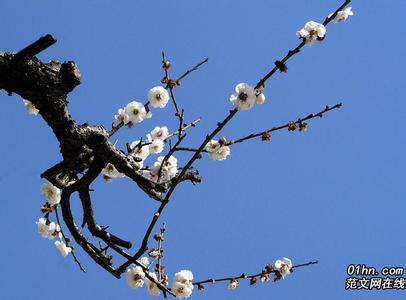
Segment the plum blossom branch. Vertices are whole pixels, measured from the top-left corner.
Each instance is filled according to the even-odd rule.
[[[338,103],[330,107],[331,106],[326,106],[323,110],[319,112],[314,114],[312,113],[303,118],[299,118],[295,121],[290,121],[286,124],[275,127],[273,127],[270,129],[257,133],[253,133],[244,137],[238,139],[232,140],[231,140],[226,144],[228,145],[232,145],[243,142],[247,140],[252,139],[257,137],[261,137],[264,139],[270,139],[270,135],[269,137],[264,133],[269,133],[287,128],[291,130],[291,131],[297,128],[298,127],[293,125],[300,125],[304,126],[308,125],[304,122],[306,121],[315,118],[319,117],[321,118],[326,113],[335,109],[341,108],[342,107],[342,103]]]
[[[275,73],[279,70],[279,71],[284,72],[288,71],[287,70],[286,62],[293,56],[301,51],[302,48],[306,45],[306,41],[304,37],[301,42],[298,46],[291,50],[289,50],[287,54],[280,60],[275,61],[275,66],[256,84],[255,89],[259,89],[263,87],[268,79]],[[328,16],[323,23],[323,26],[327,26],[336,16],[339,11],[341,11],[347,6],[351,3],[351,0],[345,0],[345,1],[340,7],[336,9],[334,13]]]
[[[164,271],[164,267],[161,263],[163,256],[163,248],[164,234],[166,230],[166,225],[167,224],[163,223],[160,229],[160,233],[155,235],[154,234],[154,239],[157,240],[158,245],[157,250],[157,261],[156,270],[158,274],[158,281],[161,282],[162,282],[164,274],[163,271]]]
[[[193,285],[199,286],[201,290],[201,286],[206,283],[210,283],[213,284],[219,282],[227,281],[231,281],[241,279],[251,279],[251,285],[253,281],[252,278],[260,278],[268,275],[273,273],[279,275],[276,275],[276,278],[280,278],[279,277],[280,270],[276,269],[271,265],[273,264],[268,264],[260,273],[256,273],[251,275],[248,275],[244,273],[240,275],[227,277],[216,278],[212,278],[194,282],[193,281]],[[297,268],[299,268],[316,264],[318,264],[318,261],[311,261],[306,263],[295,265],[293,265],[290,270]]]
[[[269,280],[269,274],[274,273],[277,279],[283,277],[293,269],[318,263],[312,262],[293,266],[288,258],[275,262],[276,270],[269,264],[261,273],[197,281],[192,284],[193,274],[189,271],[183,270],[175,274],[174,285],[169,290],[161,261],[164,226],[160,230],[160,238],[154,236],[158,243],[157,278],[155,273],[149,273],[149,266],[138,261],[148,249],[148,242],[157,223],[176,188],[181,182],[190,180],[193,184],[201,180],[198,171],[193,169],[193,165],[203,152],[209,152],[207,147],[239,111],[249,110],[255,103],[261,104],[266,100],[262,92],[266,82],[278,71],[287,72],[286,62],[305,46],[325,37],[325,28],[331,21],[338,22],[346,19],[352,13],[351,8],[344,9],[352,0],[346,0],[336,11],[328,16],[322,24],[310,21],[297,33],[301,39],[300,44],[291,50],[280,60],[276,61],[274,67],[252,87],[244,83],[237,85],[236,92],[230,99],[234,106],[227,115],[205,138],[197,149],[180,147],[186,135],[183,131],[198,124],[200,118],[188,124],[184,124],[184,110],[180,108],[175,97],[174,89],[181,81],[209,60],[205,59],[186,71],[178,79],[170,79],[168,71],[171,65],[162,52],[162,65],[165,74],[162,82],[167,85],[152,88],[148,94],[148,100],[146,104],[135,101],[128,103],[126,107],[120,108],[110,131],[101,126],[92,126],[88,124],[78,124],[68,112],[68,95],[80,82],[81,75],[77,66],[74,62],[59,63],[54,61],[45,64],[34,56],[57,41],[50,35],[41,38],[17,53],[0,53],[0,89],[4,89],[10,94],[14,92],[22,96],[30,113],[42,116],[54,133],[59,142],[63,160],[47,170],[41,176],[49,181],[48,192],[57,194],[57,201],[49,201],[44,209],[47,215],[36,224],[43,227],[43,237],[50,237],[46,227],[56,226],[49,219],[49,214],[54,207],[59,228],[60,224],[57,205],[60,202],[63,219],[73,238],[96,263],[117,278],[132,264],[141,268],[147,281],[159,291],[183,298],[189,297],[195,284],[200,288],[206,283],[220,281],[230,281],[230,288],[236,288],[239,279],[250,279],[250,283],[255,283],[257,276],[262,280]],[[108,227],[97,225],[89,187],[109,164],[116,172],[133,180],[146,194],[160,203],[158,208],[153,215],[137,251],[132,255],[122,248],[132,249],[132,243],[107,232]],[[164,108],[171,97],[179,123],[178,130],[169,135],[166,127],[156,127],[145,143],[142,139],[129,144],[128,155],[121,151],[109,140],[119,129],[126,125],[130,127],[152,116],[150,106],[156,108]],[[331,107],[327,106],[324,110],[267,130],[227,142],[223,137],[213,146],[227,148],[228,152],[223,155],[223,160],[229,153],[228,146],[258,137],[265,140],[270,138],[270,133],[282,129],[294,130],[298,128],[302,131],[306,126],[305,121],[321,116],[330,111],[342,107],[340,103]],[[175,145],[171,146],[167,154],[158,158],[155,166],[160,167],[156,178],[151,175],[152,168],[142,168],[143,158],[137,157],[137,152],[147,149],[153,153],[160,153],[163,149],[163,143],[173,136],[177,137]],[[78,193],[83,209],[83,228],[86,224],[90,234],[106,244],[97,247],[85,237],[75,222],[70,203],[73,193]],[[60,241],[58,249],[64,257],[70,252],[82,271],[84,270],[70,246],[70,240],[61,230],[61,234],[68,247]],[[171,156],[177,151],[189,151],[194,152],[184,166],[178,169],[176,158]],[[113,256],[107,253],[111,249],[126,260],[117,269],[113,265]],[[172,166],[170,176],[165,176],[164,183],[159,183],[164,167],[168,163]],[[50,234],[55,234],[58,230],[53,230]],[[150,150],[154,144],[157,148]]]
[[[139,258],[148,248],[148,241],[151,234],[164,209],[169,202],[172,195],[180,181],[180,180],[191,167],[196,160],[201,157],[201,153],[205,150],[206,145],[216,136],[237,113],[239,109],[235,108],[230,110],[228,115],[222,121],[217,123],[217,127],[209,134],[207,135],[205,139],[197,149],[193,155],[182,169],[178,176],[174,178],[172,184],[167,192],[158,209],[154,214],[150,223],[145,233],[139,249],[133,258]],[[266,81],[274,75],[277,70],[286,71],[287,68],[285,63],[296,54],[300,52],[300,50],[306,43],[305,39],[302,39],[302,42],[295,48],[287,53],[285,57],[280,60],[275,62],[275,67],[270,71],[256,84],[255,89],[262,89]],[[130,262],[128,261],[122,265],[119,269],[124,269],[129,266]],[[332,19],[331,18],[326,22],[326,26]],[[163,63],[165,63],[165,57],[163,53]],[[341,10],[345,5],[340,6]],[[348,0],[344,3],[349,4]]]
[[[342,107],[342,103],[339,103],[332,106],[326,106],[323,110],[319,112],[314,114],[312,113],[302,118],[299,118],[295,121],[290,121],[284,124],[285,125],[275,126],[270,129],[256,133],[253,133],[244,137],[237,139],[233,139],[226,143],[225,145],[229,146],[246,141],[247,140],[259,137],[263,138],[265,140],[271,138],[264,133],[269,133],[287,128],[292,130],[298,127],[303,129],[308,125],[304,122],[314,118],[321,117],[326,113],[331,111]],[[175,150],[179,151],[196,152],[200,151],[198,149],[183,147],[179,147]],[[200,152],[208,152],[207,150],[203,150]]]

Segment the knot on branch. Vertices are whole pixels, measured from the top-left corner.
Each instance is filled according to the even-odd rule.
[[[81,80],[81,74],[79,69],[76,63],[72,61],[67,61],[69,62],[64,62],[61,66],[60,71],[60,75],[61,83],[65,86],[66,90],[65,88],[66,93],[68,93],[72,91],[76,86],[80,84]]]

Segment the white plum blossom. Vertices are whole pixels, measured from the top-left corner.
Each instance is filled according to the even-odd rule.
[[[159,156],[157,160],[153,165],[149,171],[144,172],[144,175],[148,177],[150,180],[154,181],[158,181],[159,173],[160,169],[161,170],[161,174],[160,181],[168,181],[175,177],[178,172],[177,165],[177,160],[174,156],[170,156],[165,162],[165,163],[161,169],[161,166],[164,159],[164,156]]]
[[[256,98],[256,103],[258,104],[262,104],[264,103],[266,98],[264,94],[262,93],[261,93],[257,95]]]
[[[139,266],[135,266],[127,270],[127,281],[129,286],[133,288],[139,288],[143,286],[144,284],[145,273],[144,273],[143,269]]]
[[[57,241],[54,243],[57,249],[62,256],[65,257],[72,251],[72,249],[71,247],[67,247],[64,242],[60,241]]]
[[[211,140],[206,146],[205,149],[208,153],[211,159],[216,160],[225,160],[230,153],[230,149],[228,146],[222,145],[219,141],[215,140]]]
[[[173,281],[174,281],[171,289],[175,296],[180,299],[187,298],[191,296],[193,290],[193,286],[192,282],[193,278],[193,274],[191,271],[187,270],[181,270],[181,271],[175,274]]]
[[[53,185],[49,182],[48,183],[44,183],[41,187],[42,194],[45,196],[46,200],[51,207],[58,204],[60,202],[61,196],[61,190]]]
[[[220,142],[216,140],[212,140],[210,141],[209,141],[205,147],[205,150],[210,153],[217,151],[218,151],[218,150],[221,146]]]
[[[230,100],[233,104],[235,108],[236,108],[240,111],[245,111],[250,109],[254,106],[256,99],[255,91],[253,87],[252,87],[246,83],[239,83],[235,88],[235,94],[234,94],[230,96]]]
[[[160,252],[158,250],[154,249],[149,252],[149,256],[150,256],[156,259],[160,256]]]
[[[178,272],[177,272],[174,277],[174,282],[180,282],[184,284],[189,283],[193,280],[193,276],[194,277],[192,272],[188,270],[182,270]]]
[[[146,109],[142,103],[135,101],[131,101],[133,102],[128,103],[126,107],[125,112],[128,116],[128,121],[134,123],[138,123],[142,121],[147,118],[148,118]]]
[[[125,176],[125,175],[121,173],[117,170],[113,164],[109,163],[108,163],[104,169],[103,168],[102,172],[104,176],[107,180],[114,178],[126,177]]]
[[[36,223],[37,225],[39,234],[44,238],[48,238],[49,236],[49,228],[47,224],[46,223],[46,219],[44,218],[40,218]]]
[[[191,284],[189,285],[183,284],[179,282],[174,282],[172,286],[171,291],[175,294],[176,298],[181,299],[190,297],[192,293],[193,289],[193,285]]]
[[[324,38],[326,33],[326,29],[324,25],[316,22],[314,21],[310,21],[305,24],[305,27],[300,30],[296,32],[297,36],[298,36],[305,39],[306,44],[310,44],[309,45],[313,44],[316,40]]]
[[[139,261],[141,264],[147,268],[150,266],[151,262],[150,262],[148,257],[144,256],[140,258]]]
[[[332,21],[334,22],[332,23],[336,23],[340,22],[345,21],[347,20],[349,16],[353,16],[354,14],[352,10],[352,7],[348,7],[343,10],[338,11],[335,17]],[[333,14],[332,12],[328,17],[330,18]]]
[[[122,108],[118,109],[118,114],[116,115],[114,115],[115,121],[113,125],[116,126],[120,125],[122,122],[125,125],[129,123],[130,119],[129,116],[126,111],[126,108]]]
[[[27,109],[29,113],[30,114],[34,115],[38,115],[39,111],[34,105],[32,102],[27,100],[23,99],[24,105]]]
[[[61,233],[60,226],[57,224],[53,222],[49,222],[49,224],[47,224],[47,220],[45,218],[41,218],[36,222],[39,234],[44,238],[46,238],[50,240],[54,239],[56,236],[61,237]]]
[[[231,280],[229,284],[227,286],[228,289],[231,290],[235,290],[239,285],[239,284],[238,280],[234,279],[235,280]]]
[[[154,296],[158,296],[160,295],[160,291],[157,285],[153,282],[146,276],[145,275],[144,281],[147,287],[149,294]],[[148,275],[154,279],[157,280],[157,276],[155,273],[149,272],[148,271]]]
[[[157,108],[164,108],[167,104],[169,99],[169,95],[167,90],[161,86],[158,86],[151,88],[148,94],[148,100],[152,107]]]
[[[159,170],[161,169],[161,175],[161,179],[165,180],[163,181],[168,181],[175,177],[178,171],[177,166],[177,159],[173,156],[171,156],[167,159],[162,167],[162,170],[161,167],[162,163],[164,159],[164,156],[159,156],[157,160],[154,164],[149,173],[150,179],[154,181],[158,181]]]
[[[230,155],[230,147],[226,146],[221,146],[217,151],[209,153],[209,156],[214,160],[223,161],[221,160],[225,160],[228,158],[226,157]]]
[[[275,267],[280,273],[283,279],[285,276],[291,273],[292,265],[292,263],[290,259],[285,257],[281,260],[277,260],[274,265]]]
[[[151,144],[149,144],[149,153],[156,154],[157,154],[161,153],[164,149],[164,142],[161,140],[158,139],[150,141]]]
[[[145,160],[149,155],[150,153],[149,151],[149,147],[146,145],[142,145],[145,144],[140,141],[141,140],[136,140],[131,143],[129,147],[130,147],[131,150],[134,150],[133,155],[133,156],[143,159],[141,160]]]
[[[151,140],[164,140],[168,137],[169,133],[168,128],[165,126],[161,127],[157,126],[152,130],[148,136],[149,136]]]

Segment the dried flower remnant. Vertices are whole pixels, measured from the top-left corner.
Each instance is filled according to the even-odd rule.
[[[299,131],[303,132],[306,131],[307,127],[308,124],[305,122],[300,122],[299,125]]]
[[[293,121],[289,121],[288,124],[288,131],[295,131],[297,128],[297,126],[295,122]]]
[[[269,141],[271,138],[271,134],[267,132],[263,132],[261,135],[261,140],[264,141]]]

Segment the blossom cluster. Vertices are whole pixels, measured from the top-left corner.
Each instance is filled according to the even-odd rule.
[[[134,141],[129,144],[130,153],[136,162],[138,169],[142,169],[144,166],[144,161],[152,154],[160,154],[164,149],[165,141],[169,136],[168,128],[165,126],[160,127],[156,126],[150,133],[146,135],[146,141],[138,140]],[[159,180],[168,181],[175,177],[178,172],[177,164],[177,160],[174,156],[170,156],[166,159],[165,156],[159,156],[151,168],[143,170],[143,175],[151,180],[155,182]],[[102,171],[104,178],[108,181],[114,178],[124,177],[125,175],[119,172],[112,163],[108,163]]]
[[[164,108],[167,104],[169,100],[169,94],[165,88],[161,86],[156,86],[151,89],[148,93],[148,103],[145,105],[137,101],[133,101],[129,103],[125,107],[118,110],[118,114],[114,116],[115,119],[114,126],[117,126],[121,124],[130,125],[142,122],[144,120],[152,117],[152,113],[149,110],[148,104],[155,108]]]
[[[127,281],[129,286],[135,289],[143,287],[145,284],[150,295],[156,296],[160,296],[160,290],[156,283],[158,280],[156,273],[147,271],[150,264],[147,257],[142,257],[140,261],[144,268],[138,265],[130,267],[127,271]],[[172,293],[179,299],[187,298],[191,296],[193,290],[193,286],[192,282],[193,278],[193,273],[188,270],[182,270],[175,274],[173,280],[173,284],[171,288]]]
[[[263,284],[264,283],[270,280],[269,273],[275,273],[275,277],[274,281],[278,280],[282,278],[283,279],[289,274],[290,274],[293,267],[291,260],[285,257],[281,260],[276,260],[276,261],[273,267],[272,264],[267,265],[263,271],[258,275],[247,276],[243,277],[241,276],[237,278],[231,278],[226,287],[230,290],[235,290],[240,284],[238,278],[250,278],[250,285],[256,284],[258,276],[260,280]]]
[[[156,182],[161,181],[168,181],[175,177],[177,175],[178,171],[177,164],[177,159],[172,155],[167,158],[166,160],[164,156],[159,156],[157,160],[153,165],[150,170],[148,170],[144,171],[144,176],[148,177],[151,180]]]
[[[41,218],[36,222],[38,231],[41,237],[51,240],[58,236],[59,240],[54,243],[55,246],[61,255],[65,258],[72,250],[72,248],[67,246],[62,240],[62,233],[60,225],[51,221],[47,218]],[[52,208],[56,206],[60,203],[61,197],[61,190],[53,185],[52,183],[48,182],[42,185],[41,188],[42,194],[44,195],[46,202],[44,208],[46,208],[44,212],[46,212],[48,217],[49,212],[52,212]]]

